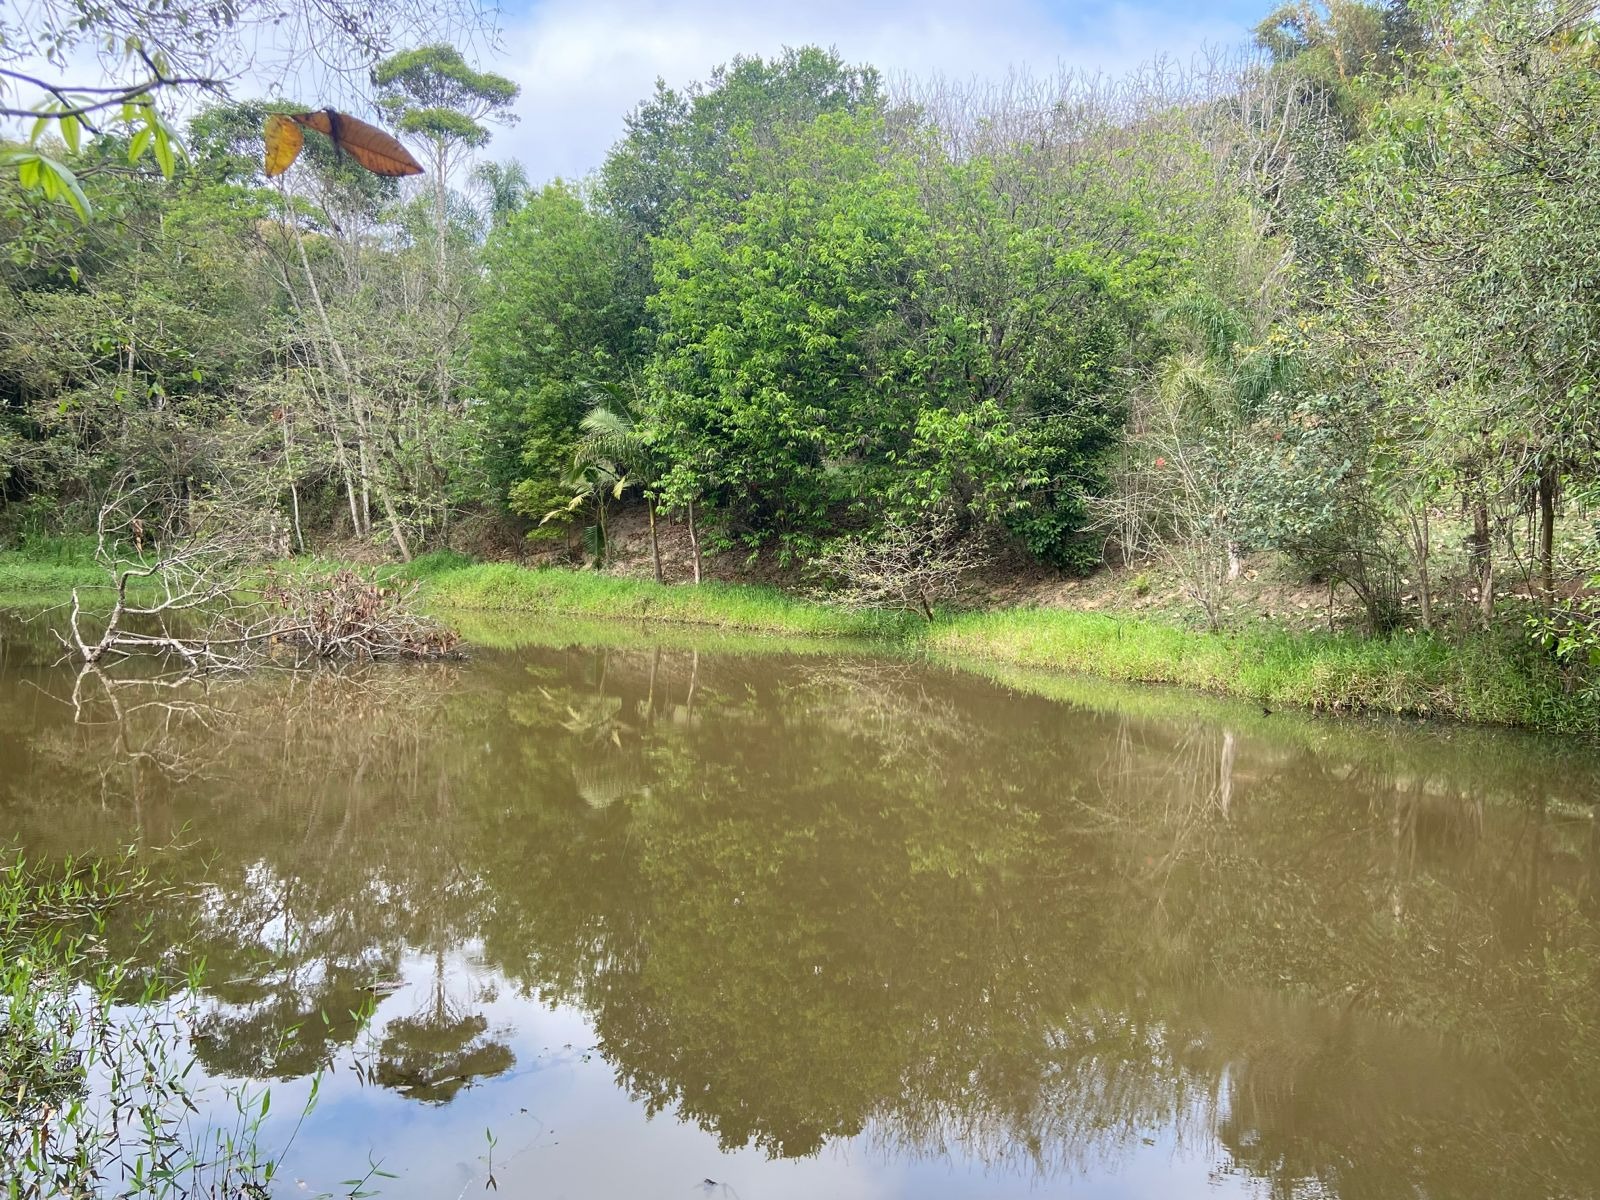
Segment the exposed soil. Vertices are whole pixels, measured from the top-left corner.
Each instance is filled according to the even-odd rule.
[[[1074,577],[1043,564],[1020,551],[1001,552],[968,590],[965,600],[972,607],[1030,607],[1146,613],[1183,621],[1197,620],[1198,611],[1178,580],[1158,565],[1107,567],[1088,577]],[[1328,589],[1286,579],[1274,556],[1264,555],[1247,561],[1231,605],[1233,619],[1253,619],[1301,628],[1328,626]],[[741,583],[760,583],[797,591],[809,585],[802,568],[781,566],[773,553],[750,555],[736,552],[705,556],[704,578]],[[647,519],[640,508],[615,514],[609,521],[608,573],[635,578],[650,578],[652,571]],[[693,555],[685,524],[660,519],[657,527],[665,582],[674,583],[692,580]],[[1333,620],[1340,624],[1356,615],[1346,598],[1336,598]],[[544,553],[541,561],[570,563],[574,560],[558,548]]]
[[[1184,624],[1203,624],[1201,613],[1177,574],[1160,562],[1105,567],[1088,577],[1074,577],[1042,564],[1018,548],[1000,552],[962,598],[969,608],[1029,607],[1142,614]],[[1240,578],[1231,585],[1226,616],[1227,625],[1268,624],[1296,630],[1361,626],[1364,615],[1349,590],[1340,589],[1331,597],[1326,584],[1306,583],[1275,553],[1246,556]],[[523,565],[581,566],[583,555],[558,540],[529,540],[503,520],[484,517],[465,524],[453,540],[458,549],[483,559],[517,562]],[[723,582],[764,584],[798,592],[811,585],[802,567],[780,564],[776,553],[705,552],[702,577]],[[642,507],[630,506],[616,510],[608,519],[608,573],[631,578],[650,578],[653,573],[647,517]],[[684,583],[693,579],[693,553],[685,522],[661,517],[656,524],[665,583]],[[1445,555],[1436,567],[1440,580],[1456,579],[1458,585],[1436,584],[1436,611],[1475,623],[1475,596],[1465,585],[1465,568],[1452,573]],[[1529,599],[1525,589],[1502,583],[1504,597]],[[1582,590],[1582,581],[1575,578],[1569,590]]]

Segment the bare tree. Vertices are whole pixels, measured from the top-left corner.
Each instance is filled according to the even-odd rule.
[[[238,0],[226,6],[150,1],[90,5],[72,0],[21,0],[0,12],[0,115],[30,120],[76,118],[89,126],[126,104],[165,94],[223,96],[248,72],[267,82],[291,77],[329,97],[356,98],[367,89],[369,70],[396,46],[443,38],[492,41],[495,30],[490,11],[471,0],[406,0],[375,6],[368,0]]]
[[[209,503],[201,510],[168,488],[147,484],[116,490],[98,512],[96,558],[109,575],[110,606],[97,618],[86,612],[83,588],[73,588],[66,635],[56,636],[84,664],[101,668],[139,654],[175,655],[191,671],[237,664],[240,640],[221,634],[218,611],[232,609],[242,570],[266,557],[270,546],[259,521],[250,519],[248,508]]]
[[[876,532],[835,542],[814,560],[812,569],[824,582],[816,594],[821,600],[844,607],[920,613],[931,624],[937,606],[954,598],[971,575],[983,566],[989,557],[979,539],[961,535],[952,518],[942,514],[917,518],[891,517]]]
[[[1187,394],[1199,385],[1190,372],[1172,386],[1158,389],[1140,405],[1114,489],[1107,496],[1090,498],[1091,526],[1119,542],[1124,560],[1152,557],[1172,570],[1213,631],[1223,626],[1230,583],[1238,575],[1238,535],[1230,520],[1227,460],[1216,447],[1197,435],[1186,415]]]

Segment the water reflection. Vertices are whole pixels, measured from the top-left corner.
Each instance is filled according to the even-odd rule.
[[[0,808],[27,844],[62,851],[183,842],[168,866],[201,884],[198,944],[213,978],[199,1052],[211,1072],[295,1080],[326,1060],[362,1062],[364,1078],[448,1119],[474,1090],[527,1106],[530,1034],[545,1007],[580,1017],[582,1046],[641,1109],[702,1129],[727,1153],[753,1147],[778,1162],[853,1144],[881,1165],[943,1160],[988,1173],[917,1177],[916,1194],[991,1194],[1005,1183],[1105,1182],[1158,1150],[1170,1183],[1185,1163],[1279,1196],[1592,1196],[1600,1169],[1600,835],[1583,802],[1597,790],[1594,761],[1514,737],[1319,724],[1222,710],[1210,718],[1064,704],[954,673],[865,658],[743,656],[650,646],[483,651],[467,666],[251,679],[210,694],[227,719],[168,732],[205,769],[179,780],[134,762],[106,786],[114,745],[39,698],[60,680],[35,663],[0,676]],[[170,932],[189,918],[194,896],[155,917]],[[350,1015],[368,1006],[379,1018],[367,1035]]]

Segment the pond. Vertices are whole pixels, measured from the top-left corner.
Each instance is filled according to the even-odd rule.
[[[381,1196],[498,1195],[612,1197],[1535,1197],[1600,1195],[1600,821],[1600,760],[1580,748],[1501,732],[1318,720],[1151,689],[1113,689],[1043,676],[979,673],[849,649],[735,642],[678,633],[533,625],[468,629],[481,646],[464,664],[257,677],[213,684],[186,709],[138,708],[119,725],[62,703],[73,687],[34,623],[0,622],[0,830],[33,852],[61,855],[143,844],[182,890],[156,902],[142,955],[170,957],[180,937],[208,966],[193,1048],[208,1079],[271,1081],[267,1142],[288,1139],[320,1063],[320,1100],[289,1148],[281,1195],[318,1194],[381,1162]]]

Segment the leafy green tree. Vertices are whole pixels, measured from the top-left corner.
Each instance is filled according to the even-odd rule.
[[[880,111],[883,101],[879,75],[871,67],[849,66],[833,51],[807,47],[787,50],[773,60],[740,56],[713,71],[708,81],[678,93],[658,80],[654,95],[626,117],[624,136],[608,155],[601,174],[603,202],[645,237],[663,233],[688,201],[703,201],[707,192],[728,192],[734,161],[748,143],[770,144],[788,128],[805,124],[824,114]]]
[[[536,193],[490,237],[484,251],[485,279],[473,324],[472,362],[489,429],[486,468],[494,497],[515,512],[537,520],[569,499],[564,484],[596,386],[621,383],[639,366],[644,350],[644,283],[627,251],[624,232],[616,219],[595,211],[577,189],[557,182]]]
[[[929,247],[928,221],[903,160],[886,151],[881,120],[836,112],[784,135],[772,149],[751,145],[734,160],[732,193],[743,196],[730,219],[715,199],[691,209],[655,246],[657,291],[650,302],[660,333],[649,381],[656,441],[669,465],[663,480],[664,498],[673,508],[704,498],[728,533],[756,546],[776,537],[786,552],[813,546],[845,509],[863,511],[889,484],[888,453],[910,428],[916,401],[897,353],[906,347],[908,314],[916,304]]]
[[[1369,133],[1352,149],[1353,172],[1326,219],[1346,240],[1355,269],[1331,288],[1324,361],[1329,372],[1382,399],[1381,428],[1414,430],[1411,450],[1390,458],[1390,474],[1407,472],[1409,462],[1430,463],[1434,503],[1454,492],[1470,515],[1469,562],[1483,622],[1492,620],[1501,574],[1525,555],[1538,564],[1533,586],[1548,603],[1556,591],[1557,521],[1563,493],[1593,482],[1600,441],[1594,362],[1600,335],[1591,265],[1600,242],[1600,225],[1580,198],[1600,179],[1593,115],[1600,98],[1595,75],[1594,24],[1583,12],[1505,0],[1480,10],[1447,14],[1453,52],[1435,60],[1414,89],[1396,96],[1373,114]],[[1533,526],[1525,548],[1516,549],[1518,522]]]
[[[1082,187],[1080,175],[1021,149],[923,171],[935,242],[921,307],[917,370],[923,399],[900,490],[922,508],[947,504],[974,519],[1003,522],[1035,555],[1055,565],[1084,571],[1099,563],[1099,549],[1082,538],[1086,498],[1105,488],[1104,462],[1125,421],[1124,384],[1147,296],[1157,278],[1169,282],[1159,263],[1166,253],[1145,218],[1126,209],[1108,188]]]

